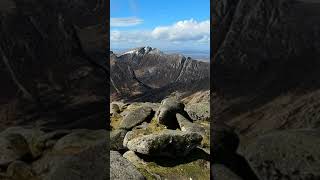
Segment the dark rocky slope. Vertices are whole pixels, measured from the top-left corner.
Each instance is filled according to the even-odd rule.
[[[214,91],[211,97],[211,112],[215,122],[220,123],[225,123],[233,127],[240,136],[240,147],[238,152],[247,159],[253,171],[262,179],[319,179],[319,174],[316,167],[320,160],[318,152],[307,152],[303,149],[318,141],[320,137],[316,132],[319,125],[319,73],[320,65],[319,59],[320,23],[319,2],[310,0],[253,1],[229,0],[216,0],[212,5],[214,10],[213,23],[213,61],[211,69]],[[301,144],[295,137],[305,137],[309,144]],[[277,134],[281,135],[281,142],[287,143],[278,143]],[[293,154],[296,163],[289,163]],[[305,161],[309,163],[298,163]]]
[[[127,52],[120,55],[116,55],[111,52],[111,84],[112,82],[111,93],[114,93],[111,99],[116,99],[116,97],[133,101],[149,101],[156,102],[161,100],[166,96],[176,91],[180,92],[186,96],[202,90],[209,90],[209,67],[207,62],[202,62],[191,59],[191,58],[176,54],[177,55],[168,55],[163,53],[157,49],[149,47],[142,47]]]
[[[106,10],[104,2],[99,0],[95,1],[41,1],[7,0],[1,4],[7,8],[2,8],[0,12],[0,59],[0,73],[2,86],[0,96],[0,128],[16,125],[38,125],[50,128],[101,128],[105,127],[104,116],[104,109],[106,93],[105,77],[107,68],[104,63],[106,58],[104,54],[107,44],[101,45],[106,32],[104,27]],[[90,44],[87,39],[93,39]]]

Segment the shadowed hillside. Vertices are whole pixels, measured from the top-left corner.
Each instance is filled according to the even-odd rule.
[[[253,172],[261,179],[319,179],[319,153],[310,149],[319,149],[317,143],[320,137],[317,133],[319,126],[319,74],[320,64],[319,59],[320,55],[319,48],[320,20],[319,5],[317,1],[304,0],[258,1],[218,0],[213,4],[214,15],[213,20],[214,51],[211,70],[212,74],[213,94],[211,101],[211,112],[215,122],[219,124],[224,123],[230,125],[240,137],[238,153],[247,160],[250,166],[247,170]],[[229,155],[221,162],[245,179],[246,174],[241,174],[238,168],[231,167]],[[235,165],[240,161],[233,159]]]

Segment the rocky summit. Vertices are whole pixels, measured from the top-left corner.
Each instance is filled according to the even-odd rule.
[[[170,97],[165,99],[160,103],[140,102],[128,103],[114,102],[109,106],[118,111],[110,112],[111,124],[111,144],[112,154],[116,153],[119,159],[124,158],[126,162],[123,162],[125,168],[130,166],[130,171],[122,172],[121,168],[117,168],[117,163],[111,165],[111,175],[121,180],[135,176],[138,178],[150,179],[210,179],[210,128],[208,119],[192,119],[186,110],[185,104],[175,97]]]
[[[234,179],[260,179],[264,180],[289,179],[319,179],[319,152],[311,149],[319,149],[316,144],[318,144],[320,137],[318,133],[319,129],[319,75],[320,69],[319,54],[320,15],[319,10],[320,2],[311,0],[272,0],[266,1],[216,0],[211,4],[213,12],[212,21],[213,38],[212,42],[213,52],[211,71],[211,81],[214,87],[211,91],[211,113],[214,123],[211,128],[212,140],[211,144],[216,144],[211,152],[218,153],[213,160],[213,177],[227,177]]]

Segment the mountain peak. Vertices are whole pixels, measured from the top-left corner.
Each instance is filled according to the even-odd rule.
[[[129,54],[141,55],[150,54],[162,54],[164,53],[159,50],[160,49],[149,47],[151,46],[147,46],[143,47],[140,47],[132,49],[122,54],[122,55]]]

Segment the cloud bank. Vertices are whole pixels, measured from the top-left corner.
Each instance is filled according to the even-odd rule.
[[[128,31],[112,30],[110,35],[111,39],[111,46],[114,44],[128,43],[133,45],[131,46],[139,46],[145,44],[155,44],[153,43],[163,44],[163,46],[170,44],[189,44],[192,46],[199,44],[205,45],[209,46],[210,38],[210,20],[207,20],[199,22],[195,20],[192,19],[188,20],[179,21],[169,26],[159,26],[151,30],[145,31]]]

